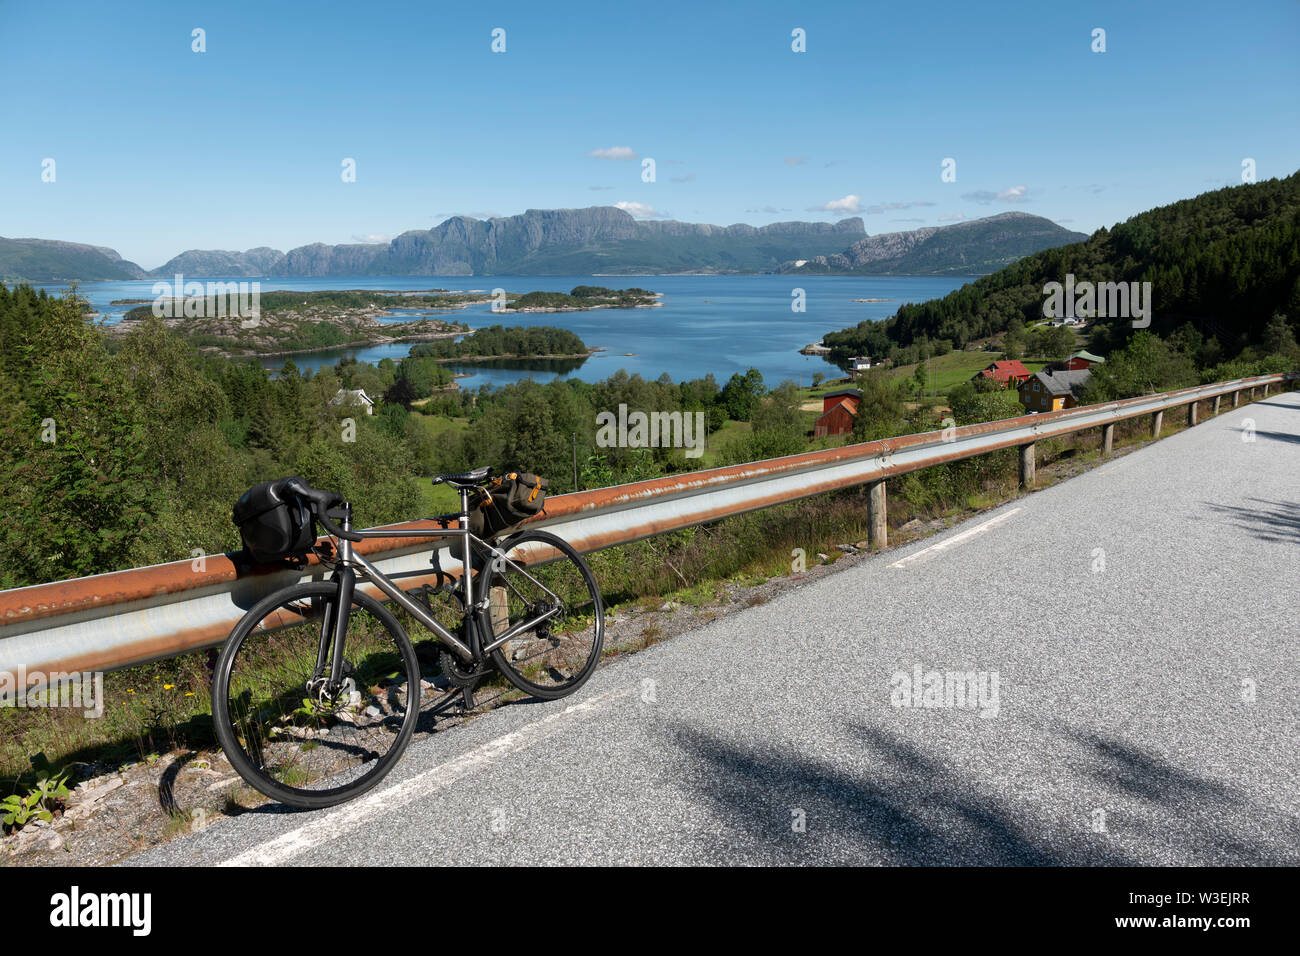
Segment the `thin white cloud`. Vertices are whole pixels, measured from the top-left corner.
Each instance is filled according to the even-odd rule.
[[[627,146],[615,146],[608,148],[599,148],[585,153],[588,157],[605,160],[630,161],[640,158],[637,153]]]
[[[832,200],[819,206],[809,207],[808,211],[827,212],[843,214],[861,213],[861,197],[853,193],[838,199]]]
[[[893,202],[874,205],[868,207],[863,211],[867,214],[880,214],[886,211],[899,211],[917,207],[925,207],[937,205],[935,203],[927,201],[911,201],[907,202]]]
[[[965,201],[986,205],[995,202],[1017,204],[1031,201],[1031,197],[1027,186],[1017,185],[997,192],[986,190],[979,190],[964,194],[960,197]]]
[[[651,205],[633,201],[621,201],[613,204],[618,208],[627,212],[637,219],[664,219],[669,218],[668,214],[660,212]]]

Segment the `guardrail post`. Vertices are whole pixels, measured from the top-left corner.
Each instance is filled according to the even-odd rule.
[[[1020,446],[1019,471],[1021,489],[1027,490],[1032,489],[1035,483],[1035,443],[1031,443]]]
[[[490,591],[490,615],[492,628],[499,634],[509,627],[508,618],[508,592],[505,586],[493,586]]]
[[[1152,421],[1152,437],[1159,438],[1162,429],[1163,419],[1163,411],[1153,412]]]
[[[1221,400],[1222,396],[1216,395],[1214,399],[1212,417],[1220,415]]]
[[[1239,405],[1240,397],[1240,390],[1234,390],[1232,394],[1232,407],[1236,409]]]
[[[1114,423],[1103,426],[1103,455],[1108,456],[1113,452]]]
[[[1188,427],[1192,427],[1198,424],[1198,402],[1192,402],[1188,404],[1187,421]]]
[[[886,484],[883,479],[869,483],[868,513],[869,535],[869,545],[876,550],[881,550],[887,547],[887,511]]]

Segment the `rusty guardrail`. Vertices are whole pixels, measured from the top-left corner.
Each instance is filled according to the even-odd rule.
[[[564,538],[581,551],[591,551],[847,487],[869,484],[870,539],[875,547],[886,545],[884,479],[931,466],[1012,447],[1021,448],[1021,482],[1027,487],[1034,483],[1034,442],[1095,427],[1103,428],[1105,452],[1109,452],[1115,422],[1150,414],[1158,436],[1165,410],[1187,406],[1190,424],[1195,424],[1197,403],[1232,396],[1235,408],[1242,392],[1268,389],[1292,377],[1274,374],[1117,401],[840,447],[553,497],[535,524]],[[246,610],[267,594],[293,581],[322,577],[327,571],[312,558],[302,570],[261,569],[238,565],[231,554],[214,556],[0,591],[0,673],[46,673],[116,669],[220,644]],[[437,582],[428,539],[399,537],[358,542],[356,549],[406,588]],[[386,526],[398,530],[437,527],[431,519]],[[454,572],[460,565],[444,547],[439,554],[441,567]]]

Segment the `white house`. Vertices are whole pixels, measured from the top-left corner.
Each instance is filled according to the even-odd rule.
[[[854,357],[849,360],[849,372],[865,371],[872,367],[872,360],[868,357]]]
[[[336,406],[364,406],[367,415],[373,415],[374,401],[367,395],[363,389],[352,390],[344,389],[339,389],[335,396],[330,400],[330,404]]]

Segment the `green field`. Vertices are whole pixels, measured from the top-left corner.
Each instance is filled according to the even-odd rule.
[[[944,355],[929,360],[931,383],[925,394],[933,396],[943,395],[954,386],[970,380],[975,374],[995,361],[1003,359],[999,352],[955,350]],[[917,365],[911,364],[888,370],[890,377],[910,378],[915,372]],[[1033,360],[1023,359],[1022,363],[1031,373],[1039,371],[1049,363],[1045,360]]]

